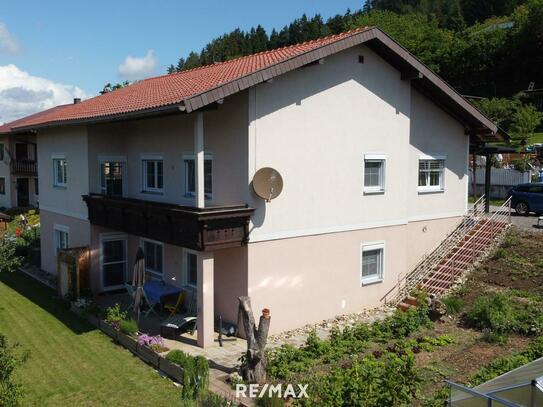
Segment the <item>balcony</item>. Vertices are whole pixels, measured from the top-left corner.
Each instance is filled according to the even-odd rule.
[[[23,159],[18,159],[20,160],[14,159],[16,160],[11,161],[11,173],[14,175],[18,175],[37,176],[37,162],[33,160]]]
[[[210,251],[218,249],[242,246],[248,242],[248,230],[249,220],[255,210],[244,205],[222,206],[203,208],[191,207],[125,198],[115,198],[97,194],[82,196],[88,207],[89,220],[92,224],[124,232],[199,251]]]

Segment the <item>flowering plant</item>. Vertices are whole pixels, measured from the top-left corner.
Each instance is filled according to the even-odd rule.
[[[138,343],[140,346],[144,346],[148,347],[157,352],[163,352],[169,349],[165,347],[163,338],[159,335],[153,336],[146,334],[140,334],[138,337]]]

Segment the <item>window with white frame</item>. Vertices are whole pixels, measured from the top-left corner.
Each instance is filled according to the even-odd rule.
[[[143,190],[146,192],[163,193],[163,162],[162,158],[156,158],[142,158],[143,183]]]
[[[185,196],[195,196],[196,186],[196,177],[195,158],[193,154],[186,154],[183,156],[185,175]],[[212,161],[213,159],[211,154],[205,154],[204,159],[204,194],[207,199],[211,199],[212,195]]]
[[[150,274],[151,277],[158,279],[162,279],[163,271],[163,245],[162,243],[149,240],[142,240],[143,244],[142,246],[143,248],[145,259],[145,266],[146,272]]]
[[[53,168],[54,172],[53,177],[53,182],[54,186],[66,187],[67,183],[67,162],[65,157],[53,157]]]
[[[185,284],[195,287],[197,286],[197,255],[188,251],[184,251],[184,260],[185,280]]]
[[[65,226],[61,225],[55,225],[54,228],[54,237],[55,247],[57,251],[61,249],[65,249],[69,247],[69,228]]]
[[[382,281],[384,274],[384,243],[376,243],[372,244],[363,244],[361,247],[361,284],[364,285]]]
[[[364,193],[375,193],[384,192],[385,186],[385,156],[380,154],[366,154],[364,157]]]
[[[440,191],[444,190],[444,176],[445,160],[443,157],[429,158],[424,158],[419,159],[418,188],[420,192],[431,191]]]

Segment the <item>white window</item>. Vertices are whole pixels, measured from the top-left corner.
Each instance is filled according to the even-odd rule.
[[[101,236],[102,274],[102,285],[104,289],[108,289],[117,288],[123,285],[126,281],[127,259],[127,239],[125,235]]]
[[[365,285],[383,281],[384,273],[384,243],[374,243],[370,244],[363,244],[361,247],[361,285]]]
[[[195,287],[197,286],[197,255],[188,251],[184,251],[184,258],[185,284]]]
[[[444,157],[426,158],[427,157],[419,159],[418,186],[418,190],[421,192],[444,191],[444,175],[445,161]]]
[[[380,193],[384,192],[385,186],[385,156],[376,154],[366,154],[364,158],[364,193]]]
[[[163,159],[156,157],[158,158],[146,158],[142,159],[143,185],[143,190],[147,192],[163,193]]]
[[[152,278],[158,279],[162,279],[163,271],[163,245],[162,243],[145,239],[142,239],[142,245],[144,253],[145,259],[145,264],[146,272],[149,273]]]
[[[53,171],[54,169],[53,180],[54,186],[63,187],[67,186],[67,162],[65,157],[53,157]]]
[[[195,159],[193,154],[185,154],[183,156],[185,173],[185,195],[191,197],[195,196],[196,186]],[[212,154],[205,154],[204,159],[204,191],[206,199],[211,199],[212,195]]]
[[[54,225],[54,237],[55,247],[57,250],[61,249],[65,249],[69,247],[69,228],[65,226],[61,225]]]

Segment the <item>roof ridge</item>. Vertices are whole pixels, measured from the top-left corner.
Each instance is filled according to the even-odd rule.
[[[322,41],[331,39],[335,37],[343,37],[355,34],[355,32],[362,31],[372,28],[373,26],[364,25],[347,31],[339,33],[317,38],[310,40],[267,50],[242,56],[237,57],[233,59],[213,63],[196,67],[186,70],[178,72],[165,74],[145,79],[145,81],[168,76],[173,76],[187,73],[206,68],[237,62],[241,60],[256,56],[293,48]]]

